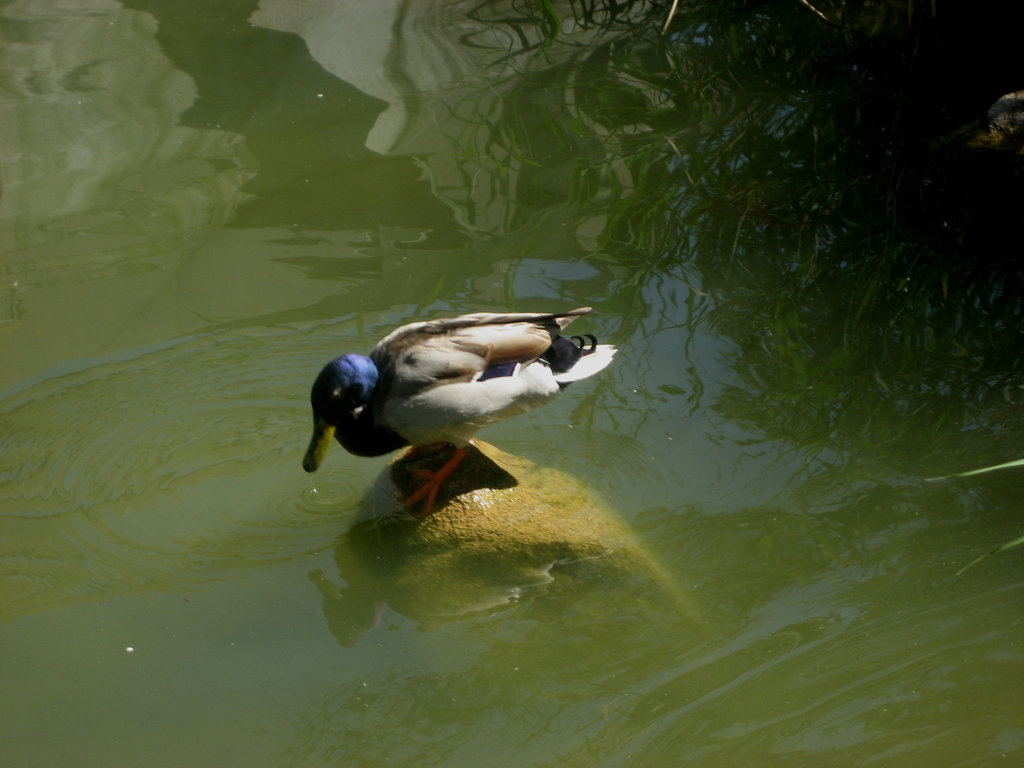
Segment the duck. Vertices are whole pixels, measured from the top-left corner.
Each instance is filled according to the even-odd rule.
[[[617,347],[599,343],[593,334],[566,337],[561,334],[577,317],[593,312],[590,306],[553,313],[505,313],[481,312],[402,325],[381,339],[367,355],[349,353],[324,364],[309,393],[313,416],[313,434],[301,466],[308,472],[315,472],[322,463],[333,438],[352,455],[364,457],[380,456],[409,446],[408,459],[430,449],[454,446],[451,457],[435,472],[417,472],[427,480],[402,501],[416,519],[430,515],[438,491],[467,454],[467,450],[479,429],[550,402],[572,383],[591,376],[610,365]]]

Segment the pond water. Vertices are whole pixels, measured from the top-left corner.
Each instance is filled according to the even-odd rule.
[[[1008,550],[957,573],[978,556],[1021,535],[1021,474],[1009,471],[929,484],[924,479],[1022,457],[1019,268],[987,251],[1001,207],[979,195],[954,154],[925,141],[893,157],[891,139],[904,128],[866,73],[889,54],[872,48],[859,60],[797,3],[717,10],[694,3],[660,36],[664,10],[632,5],[252,0],[9,0],[0,3],[0,655],[0,762],[9,766],[422,765],[980,766],[1024,759],[1024,548]],[[553,574],[544,584],[506,584],[508,599],[485,608],[442,613],[427,591],[383,594],[359,587],[352,576],[354,515],[387,459],[356,459],[335,448],[315,477],[300,469],[309,429],[308,387],[325,359],[369,346],[401,322],[473,311],[568,309],[586,304],[597,310],[575,326],[621,348],[614,365],[544,409],[489,428],[482,437],[508,451],[587,481],[686,600],[685,612],[639,583]],[[923,144],[963,176],[921,176]],[[944,102],[942,120],[955,125],[961,104]]]

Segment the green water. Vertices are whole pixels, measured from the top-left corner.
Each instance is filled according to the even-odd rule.
[[[999,255],[1001,198],[971,183],[1001,176],[987,164],[974,175],[941,140],[885,143],[922,125],[863,73],[888,70],[884,45],[856,56],[795,3],[717,10],[692,4],[660,38],[661,9],[580,5],[157,0],[10,0],[0,3],[0,756],[3,766],[437,765],[1006,766],[1024,758],[1023,547],[956,573],[977,556],[1024,533],[1019,471],[933,484],[922,479],[1023,457],[1019,337],[1022,295],[1015,253]],[[362,540],[351,530],[360,502],[386,461],[349,457],[336,447],[315,477],[299,467],[309,434],[308,387],[323,361],[344,351],[362,351],[400,322],[468,311],[581,307],[597,310],[578,325],[621,348],[614,367],[542,410],[487,429],[490,443],[585,480],[622,520],[690,609],[660,600],[655,584],[603,577],[599,567],[537,583],[502,584],[504,599],[454,612],[439,595],[357,579]],[[943,101],[942,130],[970,122],[965,97]],[[913,73],[899,81],[903,99],[917,92]]]

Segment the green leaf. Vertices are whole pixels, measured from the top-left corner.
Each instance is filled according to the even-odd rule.
[[[997,547],[977,558],[956,573],[958,576],[964,573],[969,568],[981,561],[994,554],[1024,543],[1024,536],[1021,537]]]
[[[1020,466],[1024,466],[1024,459],[1020,459],[1014,461],[974,470],[943,476],[924,479],[927,482],[934,482],[948,479],[971,476],[993,471]]]

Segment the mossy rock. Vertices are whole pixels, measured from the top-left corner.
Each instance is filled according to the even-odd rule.
[[[339,638],[372,623],[382,601],[401,614],[423,621],[444,619],[487,610],[516,599],[522,592],[558,582],[561,586],[625,590],[633,600],[647,600],[666,609],[691,611],[672,577],[647,553],[627,528],[581,481],[549,467],[544,467],[478,442],[443,486],[430,515],[417,520],[402,502],[424,481],[417,471],[433,471],[450,457],[451,449],[392,462],[382,473],[363,502],[357,524],[337,541],[336,560],[348,587],[338,587],[317,571],[311,576],[325,597],[325,609]]]

